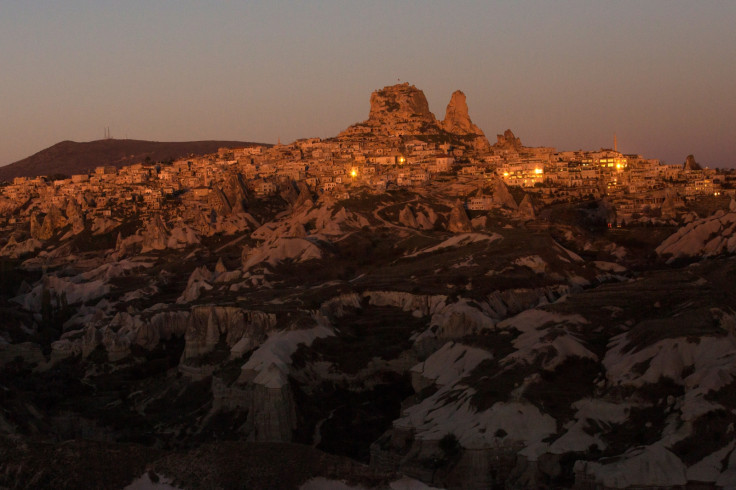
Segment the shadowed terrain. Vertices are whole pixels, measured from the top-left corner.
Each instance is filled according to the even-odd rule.
[[[87,142],[63,141],[26,158],[10,164],[0,167],[0,181],[9,181],[16,177],[33,177],[41,175],[64,174],[69,175],[93,171],[96,166],[113,166],[118,168],[144,161],[149,158],[151,162],[166,161],[192,155],[202,155],[212,153],[223,147],[242,147],[256,145],[256,143],[229,141],[162,142],[122,139],[106,139]]]

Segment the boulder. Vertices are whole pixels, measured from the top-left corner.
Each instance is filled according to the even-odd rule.
[[[472,225],[462,203],[458,200],[450,213],[448,221],[447,230],[458,233],[464,233],[472,231]]]
[[[436,221],[437,223],[438,216],[434,210],[430,207],[426,207],[422,206],[422,211],[417,211],[416,215],[416,220],[419,227],[424,230],[430,230],[434,228]]]
[[[57,207],[52,205],[39,226],[37,214],[31,218],[31,237],[40,240],[48,240],[53,236],[55,232],[68,224],[67,219],[63,216],[61,212]]]
[[[493,192],[493,203],[502,207],[506,207],[510,209],[514,210],[518,209],[518,205],[509,191],[505,183],[500,179],[496,179],[494,183]]]
[[[526,194],[523,199],[519,206],[519,212],[522,217],[529,219],[534,219],[536,215],[535,209],[529,194]]]
[[[405,226],[412,228],[418,228],[417,220],[412,210],[408,204],[399,212],[399,222]]]

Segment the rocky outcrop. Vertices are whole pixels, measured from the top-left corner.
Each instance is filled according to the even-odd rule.
[[[443,295],[416,295],[411,293],[396,291],[369,291],[362,294],[369,299],[369,304],[377,306],[393,306],[398,307],[405,311],[411,312],[413,316],[418,317],[431,315],[443,308],[446,303],[447,297]]]
[[[39,240],[32,238],[19,242],[18,243],[14,235],[11,235],[6,244],[0,250],[0,256],[12,258],[19,258],[25,254],[34,252],[42,247],[43,245]]]
[[[17,296],[11,300],[29,311],[40,312],[46,300],[52,307],[58,307],[64,302],[69,305],[85,303],[101,298],[110,292],[110,287],[104,279],[91,280],[87,282],[75,282],[67,278],[58,277],[54,275],[44,275],[40,281],[34,285],[32,289],[26,293]]]
[[[62,214],[58,207],[52,205],[49,209],[40,225],[39,224],[37,216],[33,216],[31,220],[31,237],[40,240],[49,240],[55,233],[55,232],[64,227],[68,224],[68,221]]]
[[[184,335],[188,327],[188,321],[191,313],[184,311],[167,311],[154,314],[148,321],[140,321],[133,339],[134,343],[150,351],[157,346],[161,340],[167,340],[173,337],[178,337]]]
[[[731,254],[736,253],[736,213],[719,210],[712,216],[692,222],[681,228],[658,246],[656,252],[661,256],[669,256],[673,259],[684,257],[711,256],[722,254]]]
[[[481,129],[472,122],[468,113],[468,108],[465,94],[459,90],[453,93],[446,109],[445,117],[441,124],[442,129],[449,133],[460,135],[473,137],[473,146],[478,150],[486,150],[490,149],[490,144]]]
[[[288,203],[293,206],[298,198],[298,193],[293,183],[291,182],[286,182],[281,185],[279,194],[282,199]]]
[[[319,311],[320,314],[328,318],[341,317],[349,310],[354,309],[358,309],[362,307],[362,296],[357,293],[349,293],[333,297],[326,301],[320,306]]]
[[[691,154],[686,157],[686,161],[684,162],[683,167],[684,170],[695,171],[702,170],[702,166],[696,162],[696,161],[693,155]]]
[[[271,242],[265,243],[258,248],[250,250],[244,258],[243,269],[248,270],[259,264],[267,264],[273,267],[288,259],[298,262],[322,258],[323,254],[321,248],[307,238],[303,238],[292,236],[286,236],[277,238]],[[305,235],[306,233],[302,228],[301,233],[298,227],[292,227],[291,235]]]
[[[306,182],[300,180],[297,185],[298,195],[296,200],[293,205],[294,209],[306,208],[307,209],[313,207],[313,198],[312,193],[309,188]]]
[[[185,346],[182,356],[182,362],[202,356],[211,352],[219,345],[228,350],[230,357],[236,358],[252,350],[263,342],[276,323],[276,315],[233,307],[207,305],[193,308],[186,321],[186,329],[184,334]]]
[[[416,134],[439,134],[441,130],[440,126],[434,115],[430,112],[427,100],[423,92],[414,86],[406,83],[385,87],[372,93],[370,100],[370,111],[368,120],[351,126],[340,134],[340,137],[353,137],[358,136],[365,137],[390,136]]]
[[[405,83],[385,87],[372,93],[370,100],[370,106],[369,121],[379,121],[394,120],[399,121],[413,118],[423,120],[432,123],[436,121],[434,115],[430,112],[427,100],[423,92],[407,82]]]
[[[415,210],[408,204],[399,212],[399,222],[403,225],[412,228],[424,230],[429,230],[433,228],[438,218],[438,216],[432,208],[422,207],[422,210]]]
[[[492,200],[494,204],[499,206],[508,208],[514,210],[518,209],[518,205],[505,184],[502,179],[498,178],[494,180]]]
[[[493,329],[495,322],[487,313],[474,306],[467,299],[463,298],[456,302],[447,305],[435,313],[432,317],[430,324],[430,330],[434,336],[443,340],[457,338],[472,334],[477,334],[485,330]]]
[[[39,216],[37,213],[33,213],[30,217],[29,221],[30,229],[30,234],[31,238],[36,240],[40,240],[41,230],[41,223],[39,220]]]
[[[417,228],[418,226],[416,218],[410,206],[406,205],[399,213],[399,222],[403,225],[412,228]]]
[[[119,237],[116,244],[116,250],[122,256],[139,247],[141,253],[145,253],[153,251],[161,251],[167,249],[181,249],[191,245],[195,245],[200,243],[200,237],[195,231],[181,220],[174,222],[171,227],[166,225],[159,214],[155,214],[146,224],[145,227],[136,233],[125,238]]]
[[[90,324],[79,330],[67,332],[58,340],[51,344],[51,364],[73,356],[79,356],[86,358],[98,348],[102,349],[110,362],[116,362],[128,356],[132,342],[131,338],[135,333],[128,330],[117,330],[111,325],[105,325],[101,326]]]
[[[420,228],[424,230],[431,230],[435,225],[437,221],[438,217],[437,213],[430,207],[425,207],[423,206],[421,211],[417,211],[416,216],[417,223]]]
[[[588,483],[598,488],[639,488],[643,487],[658,488],[670,488],[685,487],[688,482],[685,465],[670,451],[659,445],[652,445],[646,447],[636,448],[620,458],[616,458],[612,461],[602,463],[598,462],[576,461],[574,468],[576,483]]]
[[[443,121],[438,121],[430,110],[425,94],[410,83],[404,83],[386,87],[371,93],[369,118],[365,121],[351,126],[340,134],[341,139],[355,137],[364,138],[391,137],[413,135],[434,135],[443,134],[459,144],[471,146],[477,151],[488,151],[491,147],[482,130],[471,121],[465,95],[462,91],[455,91],[452,95]]]
[[[677,197],[676,192],[667,192],[664,200],[661,206],[661,217],[664,219],[671,219],[676,217],[677,210],[676,201]]]
[[[295,404],[290,386],[286,383],[275,388],[255,383],[251,388],[253,392],[248,408],[249,416],[247,420],[246,430],[249,434],[249,440],[260,442],[286,442],[292,440],[292,433],[297,427],[297,420]]]
[[[219,206],[218,210],[221,215],[227,215],[231,213],[233,209],[225,194],[222,189],[218,187],[214,187],[213,190],[214,195],[218,198],[220,206]]]
[[[457,233],[466,233],[472,231],[472,225],[469,219],[462,202],[458,200],[452,209],[449,215],[447,229],[450,231]]]
[[[81,233],[85,227],[85,219],[84,214],[78,202],[74,199],[70,199],[68,203],[66,208],[66,212],[67,218],[72,225],[72,233],[75,234]]]
[[[557,285],[548,287],[524,289],[515,289],[500,291],[495,291],[486,297],[486,301],[482,305],[484,311],[492,318],[498,320],[517,314],[525,310],[541,305],[554,302],[563,296],[571,292],[570,286],[566,285]]]
[[[297,427],[297,419],[296,406],[291,388],[288,384],[275,387],[270,387],[254,383],[227,385],[221,378],[214,376],[212,382],[213,404],[212,412],[244,410],[248,415],[245,422],[239,429],[246,437],[247,441],[260,442],[291,442],[293,432]]]
[[[154,250],[163,250],[166,248],[169,236],[168,229],[161,218],[161,216],[157,214],[148,222],[142,234],[142,252]]]
[[[183,304],[192,302],[198,299],[203,291],[211,290],[215,277],[215,275],[205,266],[200,266],[202,267],[195,268],[188,278],[187,284],[184,290],[177,300],[177,304]]]
[[[105,233],[112,230],[120,224],[120,222],[115,220],[104,217],[95,217],[92,221],[91,228],[92,232],[96,235]],[[118,233],[118,237],[120,237],[120,233]]]
[[[245,180],[242,174],[238,173],[229,178],[221,191],[227,205],[226,208],[231,212],[241,212],[248,207],[249,194]]]
[[[450,133],[463,134],[482,135],[483,133],[471,120],[468,113],[468,108],[465,94],[458,90],[453,93],[446,109],[445,117],[441,124],[443,129]]]
[[[424,361],[412,367],[410,371],[413,389],[418,392],[433,384],[441,387],[453,383],[472,370],[482,361],[494,358],[488,351],[482,349],[474,348],[458,343],[450,341],[433,353]]]
[[[292,362],[291,357],[300,345],[309,346],[315,339],[333,335],[332,330],[324,325],[325,319],[318,316],[314,317],[318,325],[314,328],[284,331],[273,333],[251,356],[242,369],[241,374],[236,383],[234,388],[245,390],[243,400],[248,410],[248,419],[246,425],[249,439],[259,442],[280,441],[291,441],[293,431],[297,426],[296,409],[292,392],[288,380]]]
[[[494,148],[501,150],[514,151],[519,151],[523,146],[520,138],[516,137],[511,129],[508,129],[502,134],[497,135],[497,141],[494,145]]]
[[[536,216],[536,212],[530,196],[530,195],[526,193],[519,206],[519,212],[520,216],[526,219],[534,219]]]
[[[189,361],[200,358],[218,348],[223,350],[225,359],[239,357],[260,345],[275,326],[276,320],[275,315],[256,311],[244,310],[240,308],[208,305],[195,307],[188,311],[171,311],[159,312],[146,319],[124,312],[117,313],[109,322],[103,318],[78,330],[65,333],[61,339],[52,344],[52,360],[58,360],[75,355],[86,357],[99,347],[106,352],[110,361],[116,361],[129,355],[132,344],[152,351],[163,340],[184,336],[185,345],[181,360],[182,371],[186,373]]]

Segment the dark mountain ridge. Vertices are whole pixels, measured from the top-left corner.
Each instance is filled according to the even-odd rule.
[[[99,166],[110,165],[118,168],[149,159],[153,161],[165,161],[191,155],[201,155],[215,152],[221,147],[239,147],[260,145],[258,143],[235,141],[208,141],[164,142],[124,139],[104,139],[88,142],[63,141],[26,158],[0,168],[0,181],[11,180],[16,177],[31,177],[61,173],[70,175],[90,171]]]

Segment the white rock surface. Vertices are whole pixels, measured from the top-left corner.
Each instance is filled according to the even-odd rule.
[[[607,463],[578,461],[575,465],[575,472],[591,476],[598,482],[608,488],[623,489],[633,487],[667,487],[684,486],[687,482],[686,469],[683,463],[670,451],[658,445],[653,445],[634,449],[623,455],[623,458]]]
[[[691,222],[666,239],[657,247],[656,252],[663,256],[671,255],[672,259],[684,257],[705,256],[711,256],[726,253],[730,254],[736,252],[736,212],[728,212],[718,211],[713,216]]]

